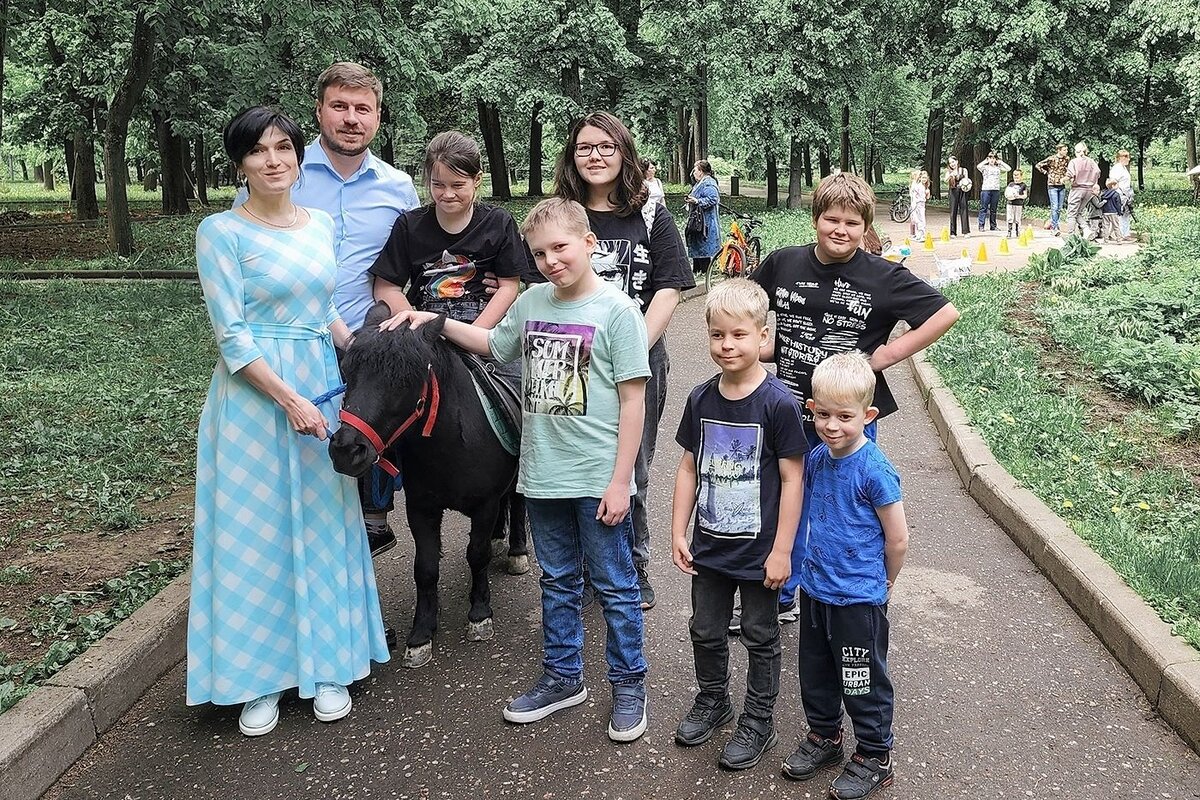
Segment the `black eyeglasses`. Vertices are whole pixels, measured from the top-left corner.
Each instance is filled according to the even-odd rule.
[[[595,150],[602,158],[607,158],[616,154],[618,147],[615,143],[609,142],[595,144],[587,143],[580,143],[575,145],[574,152],[576,157],[588,158]]]

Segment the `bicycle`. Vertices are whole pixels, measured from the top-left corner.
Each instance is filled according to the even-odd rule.
[[[761,239],[752,235],[753,231],[763,225],[761,220],[738,212],[725,206],[719,206],[720,210],[724,211],[734,218],[730,226],[729,235],[718,253],[711,261],[705,277],[705,290],[710,290],[726,278],[749,277],[759,266],[761,259]]]
[[[911,197],[908,187],[902,186],[897,193],[890,207],[890,217],[892,221],[900,223],[908,221],[911,215]]]

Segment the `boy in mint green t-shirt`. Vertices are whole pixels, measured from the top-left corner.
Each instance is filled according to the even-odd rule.
[[[641,598],[632,553],[633,530],[629,509],[634,487],[634,463],[641,440],[646,378],[650,375],[646,326],[636,302],[598,277],[589,260],[596,243],[584,208],[576,202],[555,198],[540,202],[529,214],[521,230],[547,283],[527,288],[492,331],[447,319],[444,337],[470,351],[506,362],[522,358],[523,429],[517,489],[525,494],[535,550],[542,569],[543,674],[532,688],[506,705],[503,718],[514,723],[531,723],[588,699],[583,680],[582,553],[607,623],[606,657],[614,701],[607,735],[616,742],[639,739],[647,727]],[[404,311],[382,324],[383,329],[395,328],[407,320],[415,327],[437,317],[427,312]]]

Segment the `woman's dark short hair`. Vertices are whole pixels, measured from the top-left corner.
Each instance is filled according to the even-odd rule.
[[[233,163],[239,165],[259,141],[266,130],[273,126],[290,139],[296,152],[297,164],[302,164],[305,145],[304,135],[299,126],[289,117],[280,111],[264,106],[255,106],[242,111],[227,124],[223,132],[223,143],[226,153]]]

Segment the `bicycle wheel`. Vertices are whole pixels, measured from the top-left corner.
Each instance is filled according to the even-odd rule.
[[[722,250],[710,263],[705,280],[706,291],[710,291],[716,285],[727,278],[741,276],[744,272],[746,261],[746,255],[743,249],[737,244],[729,243]]]
[[[902,223],[908,221],[911,215],[911,207],[909,201],[905,198],[897,198],[893,203],[891,209],[891,219],[895,222]]]
[[[761,240],[757,237],[752,237],[747,241],[748,247],[746,250],[746,265],[742,276],[748,278],[752,276],[761,263]]]

